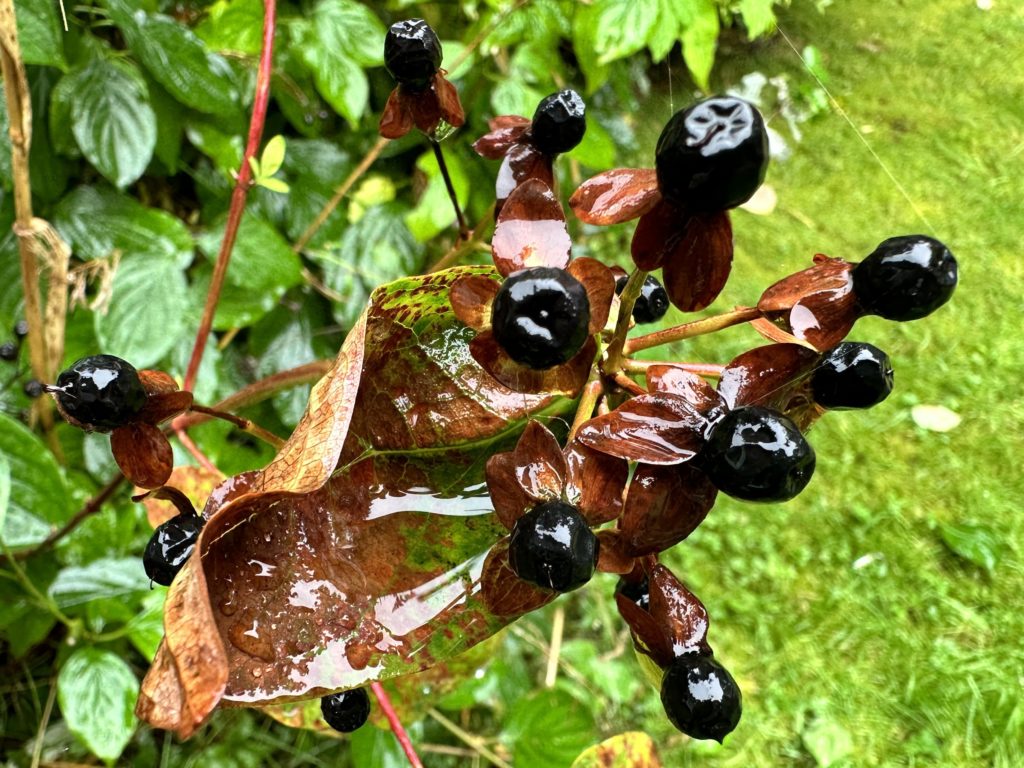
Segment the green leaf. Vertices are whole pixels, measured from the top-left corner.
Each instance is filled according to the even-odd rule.
[[[773,8],[775,0],[740,0],[739,10],[750,39],[759,37],[773,30],[776,22],[776,18]]]
[[[59,705],[69,730],[96,756],[111,763],[119,757],[131,738],[137,725],[134,710],[138,692],[138,681],[127,663],[111,652],[88,646],[75,651],[64,663],[57,680]]]
[[[30,81],[33,126],[39,126],[33,132],[29,162],[30,183],[33,195],[47,202],[52,202],[58,199],[66,188],[70,170],[67,162],[58,157],[47,126],[49,122],[49,110],[51,102],[51,93],[59,75],[55,70],[42,68],[36,71]]]
[[[350,737],[350,757],[352,765],[379,768],[407,768],[409,761],[392,731],[370,726],[358,729]],[[413,742],[417,744],[416,731],[423,732],[420,722],[407,729]]]
[[[814,758],[817,765],[826,768],[854,753],[854,746],[852,738],[847,730],[839,723],[829,718],[818,717],[806,728],[801,735],[804,745]]]
[[[124,34],[130,48],[154,78],[179,102],[200,112],[212,115],[238,116],[240,112],[240,98],[233,71],[225,57],[208,50],[205,44],[188,28],[167,16],[136,11],[132,13],[123,0],[109,0],[111,16]]]
[[[139,558],[135,557],[120,558],[101,558],[82,566],[72,566],[62,569],[48,589],[48,593],[61,609],[74,608],[98,600],[116,599],[127,602],[126,598],[134,599],[149,592],[149,582]]]
[[[11,479],[10,476],[10,465],[5,455],[0,454],[0,533],[4,529],[10,498]]]
[[[306,230],[333,195],[335,189],[349,173],[352,165],[349,156],[332,143],[322,140],[303,140],[293,139],[289,144],[284,164],[284,170],[291,187],[288,203],[285,213],[285,231],[291,240],[297,240]],[[329,242],[337,242],[348,223],[343,205],[335,208],[309,242],[306,248],[317,248]]]
[[[276,135],[268,141],[262,153],[260,161],[262,175],[273,176],[281,167],[285,158],[286,148],[286,141],[283,135]]]
[[[73,89],[71,114],[73,135],[82,153],[101,174],[120,189],[140,178],[150,161],[156,144],[156,121],[141,74],[128,62],[93,57],[84,68],[72,74]]]
[[[591,6],[577,10],[587,19],[582,24],[593,29],[592,37],[593,53],[601,65],[627,57],[641,50],[647,44],[647,40],[658,18],[659,0],[597,0]]]
[[[614,166],[617,158],[617,151],[616,143],[608,132],[593,116],[588,117],[586,132],[580,144],[568,153],[569,157],[574,158],[584,165],[596,171],[609,168]]]
[[[596,739],[597,729],[590,710],[565,691],[555,689],[536,692],[516,703],[506,719],[503,738],[508,740],[515,755],[517,765],[540,766],[547,768],[561,768],[570,766],[578,755]]]
[[[164,636],[163,615],[163,608],[167,593],[166,590],[155,590],[148,593],[143,600],[143,611],[134,617],[129,625],[128,637],[133,646],[146,658],[151,662],[154,658],[158,647]]]
[[[232,253],[230,265],[226,279],[232,285],[250,291],[254,294],[273,294],[279,297],[288,288],[298,284],[302,281],[301,262],[289,245],[274,227],[250,214],[245,214],[241,221]],[[201,235],[198,240],[199,248],[211,261],[215,261],[224,235],[224,224],[220,223],[216,228]]]
[[[227,175],[239,170],[244,154],[244,140],[240,134],[225,131],[210,121],[193,115],[187,120],[185,131],[189,141],[204,154],[212,159],[220,171]]]
[[[571,768],[660,768],[661,764],[654,741],[644,732],[626,732],[612,737],[586,750],[573,762]]]
[[[424,152],[417,161],[417,169],[424,173],[428,180],[427,186],[416,206],[406,217],[406,224],[417,240],[424,242],[431,239],[456,222],[456,215],[443,178],[432,152]],[[457,153],[447,153],[445,157],[451,179],[461,206],[465,209],[469,191],[469,182]]]
[[[283,180],[271,177],[261,177],[257,182],[258,185],[271,191],[283,194],[287,194],[290,190],[290,186],[285,182]]]
[[[169,175],[173,175],[178,169],[184,127],[185,115],[179,104],[151,77],[147,77],[147,84],[151,103],[157,122],[157,140],[154,154],[164,165]]]
[[[146,207],[133,198],[99,187],[82,186],[74,190],[59,203],[54,214],[54,224],[62,236],[72,247],[77,258],[84,259],[107,258],[116,250],[121,252],[122,257],[138,257],[170,261],[181,269],[186,268],[193,258],[193,240],[185,224],[179,219],[163,210]]]
[[[153,366],[178,344],[185,329],[185,318],[190,308],[187,296],[187,285],[179,266],[172,261],[164,259],[141,258],[135,257],[123,259],[113,281],[113,292],[109,308],[105,314],[96,313],[94,322],[96,335],[104,352],[126,358],[139,369]]]
[[[264,11],[263,3],[258,0],[219,0],[207,8],[207,16],[195,29],[195,33],[210,49],[252,55],[260,54],[262,44],[263,20]]]
[[[321,0],[315,6],[311,17],[313,36],[317,45],[324,51],[342,52],[363,67],[374,67],[383,65],[383,43],[387,31],[382,23],[365,4],[351,0]]]
[[[706,91],[709,87],[709,78],[714,59],[716,46],[720,25],[718,10],[714,0],[691,0],[686,3],[677,5],[676,9],[682,28],[683,57],[692,76],[699,87]]]
[[[65,480],[53,456],[39,438],[20,422],[0,413],[0,455],[6,462],[9,472],[9,484],[7,508],[0,535],[6,546],[15,549],[37,544],[50,534],[54,527],[67,521],[72,513],[71,501]]]
[[[679,38],[680,28],[680,22],[675,10],[676,0],[659,0],[658,18],[649,35],[647,44],[652,60],[656,63],[661,62],[669,53]]]
[[[348,121],[352,128],[356,127],[367,106],[369,94],[369,85],[365,74],[359,64],[338,50],[324,48],[314,40],[307,40],[299,50],[300,57],[312,75],[318,91],[333,109]]]
[[[989,575],[993,574],[1001,559],[1005,548],[1005,543],[993,529],[981,524],[963,523],[958,525],[940,524],[940,534],[945,545],[957,556],[985,570]]]
[[[59,18],[58,4],[49,0],[18,0],[14,7],[16,16],[17,31],[24,63],[58,67],[63,70],[67,68],[63,47],[61,22]]]

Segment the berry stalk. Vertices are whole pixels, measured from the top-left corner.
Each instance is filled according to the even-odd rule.
[[[742,324],[761,317],[761,313],[756,307],[741,307],[732,311],[668,328],[628,340],[625,344],[625,352],[629,354],[646,349],[715,332],[735,325]]]
[[[457,196],[445,161],[440,143],[432,136],[428,137],[430,143],[446,186],[447,192],[452,202],[456,215],[459,226],[459,240],[465,240],[470,236],[469,228],[457,199]]]
[[[412,768],[424,768],[416,752],[406,731],[392,705],[389,697],[381,684],[375,680],[370,686],[391,728],[403,750]]]
[[[582,425],[592,417],[594,410],[604,391],[602,382],[596,375],[596,371],[593,371],[590,379],[585,386],[581,395],[574,420],[570,429],[568,438],[570,442]]]
[[[638,373],[645,374],[649,367],[663,365],[676,367],[703,377],[720,378],[725,367],[719,364],[701,363],[685,363],[666,361],[644,360],[628,358],[623,360],[622,370],[628,373]]]
[[[620,370],[634,305],[641,294],[648,272],[637,268],[629,276],[620,296],[620,303],[616,326],[612,340],[609,344],[606,359],[603,368],[605,372],[612,373]]]
[[[218,409],[198,405],[193,403],[189,410],[205,414],[215,418],[223,420],[233,424],[243,431],[248,433],[278,449],[284,445],[284,440],[256,424],[250,420]]]
[[[269,101],[272,68],[273,44],[276,27],[276,0],[264,0],[264,23],[262,47],[258,68],[253,109],[251,117],[246,148],[233,192],[224,235],[215,265],[203,313],[182,387],[186,390],[192,390],[210,331],[245,206],[246,197],[252,181],[251,159],[256,156],[263,130]]]

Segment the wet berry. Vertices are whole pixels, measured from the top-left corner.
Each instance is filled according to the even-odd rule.
[[[827,352],[812,377],[813,398],[818,405],[831,409],[851,409],[868,408],[885,400],[893,389],[893,370],[887,354],[871,344],[856,342],[843,342]]]
[[[36,379],[30,379],[23,384],[23,391],[26,396],[32,399],[40,397],[45,391],[44,385]]]
[[[492,305],[492,324],[494,336],[497,342],[513,360],[534,369],[545,369],[566,362],[579,352],[587,338],[590,313],[589,299],[583,285],[565,270],[547,267],[536,267],[517,272],[504,281]]]
[[[533,115],[530,135],[533,145],[542,152],[551,155],[568,152],[580,143],[586,131],[585,104],[581,96],[575,90],[565,89],[546,97],[540,102]]]
[[[122,359],[109,355],[96,355],[80,359],[59,375],[55,387],[50,388],[63,414],[84,429],[106,431],[122,426],[138,413],[146,401],[146,395],[135,367]]]
[[[742,711],[742,699],[740,689],[729,672],[712,657],[691,653],[676,658],[666,669],[661,685],[661,700],[667,715],[676,728],[695,739],[711,739],[721,742],[738,724]]]
[[[815,465],[815,452],[791,419],[775,411],[755,405],[733,409],[713,427],[705,445],[696,458],[697,463],[719,490],[731,496],[748,501],[777,502],[793,498],[805,487],[812,477]]]
[[[442,59],[442,50],[440,42],[434,30],[423,19],[408,19],[393,24],[386,35],[384,51],[385,65],[396,81],[415,90],[425,88],[439,69]]]
[[[21,339],[28,335],[29,331],[29,323],[23,319],[16,322],[13,328],[14,333],[17,338]]]
[[[358,729],[367,721],[370,711],[370,701],[365,688],[358,688],[325,696],[321,700],[321,712],[324,719],[330,727],[340,732],[349,733]]]
[[[510,564],[518,576],[524,580],[560,592],[566,592],[577,588],[589,581],[595,570],[598,552],[598,540],[576,508],[561,501],[548,501],[535,507],[517,520],[512,532],[509,545]]]
[[[635,322],[639,324],[653,323],[665,316],[669,306],[669,301],[667,293],[661,283],[653,276],[648,276],[641,288],[641,293],[634,304],[632,316]],[[616,282],[616,293],[620,295],[628,279],[626,276],[620,276]]]
[[[182,513],[166,521],[156,528],[146,547],[143,557],[143,566],[148,577],[153,581],[164,586],[169,586],[192,552],[204,522],[199,515]]]
[[[854,289],[860,306],[866,313],[897,321],[908,321],[927,316],[948,301],[957,285],[958,273],[956,260],[944,243],[924,235],[911,235],[886,239],[853,270]]]
[[[749,199],[763,182],[768,162],[768,140],[763,118],[753,105],[738,98],[721,96],[706,99],[676,113],[664,128],[656,148],[656,166],[659,188],[664,196],[693,210],[718,211],[736,207]]]
[[[646,576],[642,580],[634,582],[628,581],[624,579],[620,579],[615,590],[615,594],[621,594],[634,602],[637,606],[646,611],[649,611],[650,601],[649,581]]]
[[[9,361],[13,361],[17,359],[19,350],[19,346],[13,342],[5,342],[0,345],[0,360]]]

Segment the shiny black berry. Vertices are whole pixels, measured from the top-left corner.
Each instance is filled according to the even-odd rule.
[[[669,301],[667,293],[661,283],[653,276],[648,276],[641,288],[641,292],[634,304],[632,316],[635,322],[639,324],[653,323],[665,316],[669,306]],[[620,276],[616,282],[616,293],[620,295],[628,279],[626,276]]]
[[[707,99],[675,114],[664,128],[656,148],[656,166],[659,188],[664,196],[693,210],[718,211],[736,207],[749,199],[763,182],[768,162],[768,139],[763,119],[755,107],[742,99],[721,96]]]
[[[540,102],[533,115],[530,135],[533,145],[542,152],[551,155],[570,151],[581,142],[586,131],[585,104],[581,96],[575,90],[565,89],[546,97]]]
[[[854,290],[859,304],[866,313],[897,321],[908,321],[927,316],[948,301],[957,285],[958,271],[956,260],[944,243],[924,235],[910,235],[891,238],[884,241],[853,270]]]
[[[815,402],[826,409],[855,409],[868,408],[885,400],[893,389],[893,370],[887,354],[871,344],[856,342],[843,342],[827,352],[812,377],[812,389]]]
[[[143,566],[148,577],[153,581],[164,586],[169,586],[192,552],[204,522],[200,516],[189,513],[182,513],[166,521],[156,528],[146,547],[143,557]]]
[[[693,653],[677,657],[666,669],[661,685],[661,699],[667,715],[676,728],[695,739],[711,739],[721,742],[738,724],[742,711],[742,698],[740,690],[730,673],[712,657]]]
[[[0,345],[0,360],[9,361],[13,361],[17,359],[19,350],[19,346],[13,342],[5,342]]]
[[[634,582],[628,581],[624,579],[620,579],[615,590],[615,594],[621,594],[633,602],[643,610],[649,611],[650,601],[649,581],[646,576],[642,580]]]
[[[358,729],[367,721],[370,711],[370,701],[365,688],[358,688],[325,696],[321,700],[321,712],[324,719],[330,727],[340,732],[349,733]]]
[[[147,397],[135,368],[123,359],[109,355],[96,355],[80,359],[59,375],[55,386],[50,388],[64,414],[86,429],[104,431],[123,426],[136,415],[145,403]]]
[[[24,394],[31,399],[39,398],[45,391],[44,385],[36,379],[30,379],[24,383],[23,388]]]
[[[577,588],[589,581],[595,570],[599,547],[598,540],[576,508],[561,501],[548,501],[535,507],[517,520],[512,532],[509,545],[510,564],[518,576],[524,580],[560,592],[566,592]]]
[[[385,66],[397,82],[414,89],[421,89],[428,85],[440,66],[442,59],[442,47],[434,30],[423,19],[408,19],[393,24],[386,35],[384,52]]]
[[[587,339],[590,314],[589,300],[584,286],[565,270],[547,267],[536,267],[517,272],[504,281],[492,305],[492,324],[494,336],[497,342],[514,361],[540,371],[565,362],[578,353]]]
[[[705,445],[696,458],[698,465],[720,491],[737,498],[750,501],[777,502],[793,498],[805,487],[812,477],[815,465],[815,453],[795,424],[787,417],[773,410],[755,406],[747,406],[733,409],[713,427]]]
[[[13,328],[13,332],[18,339],[21,339],[28,335],[29,331],[29,325],[27,321],[23,319],[16,322]]]

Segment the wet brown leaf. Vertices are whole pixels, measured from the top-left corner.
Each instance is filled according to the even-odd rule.
[[[795,390],[802,388],[821,356],[799,344],[773,344],[752,349],[738,356],[726,366],[719,381],[718,390],[730,407],[741,405],[757,405],[784,411]]]
[[[531,420],[527,425],[513,452],[513,467],[517,481],[529,497],[539,501],[557,499],[561,497],[567,473],[566,461],[561,448],[553,434],[538,421]]]
[[[525,491],[517,478],[514,454],[510,451],[493,455],[487,460],[485,472],[491,499],[500,522],[510,532],[518,519],[536,503]]]
[[[566,459],[568,469],[565,492],[568,502],[577,506],[589,525],[593,527],[614,520],[621,514],[623,507],[623,495],[628,475],[628,465],[625,460],[592,449],[575,439],[566,449]]]
[[[530,143],[517,143],[511,147],[503,159],[496,178],[496,215],[499,215],[507,200],[519,185],[531,180],[539,181],[550,189],[555,188],[552,158],[538,150]]]
[[[443,72],[438,72],[435,76],[433,86],[438,104],[441,119],[456,128],[461,127],[465,122],[464,111],[459,98],[457,90],[453,84],[446,79]]]
[[[649,612],[644,610],[623,594],[619,593],[615,595],[617,609],[629,628],[640,649],[648,654],[659,666],[664,667],[674,659],[671,644],[666,634],[655,618]]]
[[[450,290],[450,301],[456,317],[466,325],[475,330],[482,330],[490,326],[491,305],[500,287],[500,282],[490,277],[482,275],[470,275],[454,281]]]
[[[770,341],[777,343],[788,343],[801,345],[813,350],[813,346],[804,340],[797,338],[787,331],[782,329],[774,322],[766,317],[760,317],[750,321],[751,327],[761,336]]]
[[[499,346],[489,330],[476,335],[470,345],[470,351],[474,359],[499,383],[515,392],[534,394],[544,393],[555,394],[567,397],[576,397],[584,385],[597,352],[597,345],[593,337],[588,338],[580,352],[565,364],[544,370],[535,370],[514,362]]]
[[[661,200],[655,169],[640,169],[624,168],[606,171],[586,181],[573,193],[569,203],[575,214],[581,221],[595,225],[610,225],[632,220],[646,213]]]
[[[571,768],[663,768],[655,743],[645,732],[627,732],[612,737],[586,750],[573,763]]]
[[[568,272],[582,284],[587,293],[590,307],[590,319],[588,331],[591,335],[599,333],[606,325],[615,294],[615,280],[611,270],[599,261],[586,257],[581,257],[572,261],[568,267]]]
[[[603,529],[596,533],[599,543],[597,570],[605,573],[620,574],[629,574],[635,566],[636,560],[626,552],[625,544],[620,532],[613,529]]]
[[[503,158],[507,153],[520,139],[530,123],[528,119],[517,116],[501,116],[490,120],[491,132],[478,139],[472,146],[479,155],[488,159],[497,160]]]
[[[193,396],[191,392],[179,391],[169,391],[150,395],[135,419],[155,426],[186,411],[192,406]]]
[[[706,609],[698,598],[684,586],[670,570],[660,563],[652,569],[649,576],[650,584],[650,613],[665,631],[675,656],[690,652],[710,653],[711,649],[706,640],[709,621]]]
[[[177,391],[179,388],[176,381],[168,374],[163,371],[148,369],[138,371],[138,375],[143,388],[147,395],[154,395]]]
[[[730,274],[733,254],[733,239],[729,214],[724,211],[712,214],[696,214],[690,217],[681,236],[664,258],[663,269],[664,286],[673,304],[684,312],[700,311],[712,303],[724,287]]]
[[[585,423],[578,433],[579,441],[596,450],[631,461],[663,465],[679,464],[693,457],[704,443],[704,434],[708,419],[679,396],[661,393],[635,396],[608,414],[596,417]]]
[[[118,465],[125,477],[136,486],[147,489],[156,488],[165,484],[171,473],[173,466],[173,451],[166,437],[160,429],[150,424],[139,422],[133,422],[116,429],[111,433],[111,450]]]
[[[775,319],[781,320],[794,336],[808,342],[819,350],[826,350],[837,344],[845,337],[860,315],[853,289],[852,264],[841,259],[818,257],[814,266],[783,279],[768,288],[762,295],[757,307]]]
[[[522,269],[542,266],[563,269],[569,264],[571,243],[561,206],[550,187],[542,180],[530,179],[518,185],[505,202],[498,217],[492,243],[492,256],[499,273],[505,277]]]
[[[715,408],[721,407],[723,403],[722,398],[710,383],[698,375],[677,366],[660,364],[651,366],[646,369],[646,378],[650,391],[674,394],[681,397],[700,412],[706,414]]]
[[[657,466],[641,465],[636,471],[630,483],[624,512],[620,525],[624,552],[632,556],[662,552],[688,537],[703,521],[713,505],[718,491],[704,474],[687,464],[679,466]]]
[[[508,537],[494,545],[484,564],[481,582],[481,593],[488,609],[496,616],[506,618],[516,618],[544,606],[559,595],[552,590],[547,590],[522,580],[516,575],[508,561]]]
[[[381,116],[378,130],[381,137],[388,139],[398,139],[409,133],[414,126],[413,116],[411,111],[404,102],[403,95],[400,87],[396,87],[391,92]]]

